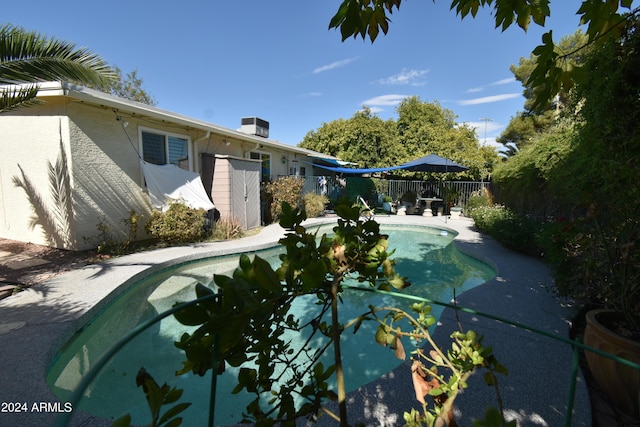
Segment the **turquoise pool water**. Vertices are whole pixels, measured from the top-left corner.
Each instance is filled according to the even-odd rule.
[[[213,274],[230,274],[237,267],[238,255],[232,255],[188,263],[153,275],[143,280],[113,302],[66,344],[51,367],[47,380],[54,393],[63,401],[67,400],[82,377],[109,347],[138,324],[172,307],[176,301],[187,301],[194,298],[195,283],[211,284]],[[208,375],[203,378],[188,374],[176,377],[174,373],[182,367],[183,353],[172,345],[187,328],[168,317],[140,335],[117,354],[85,392],[78,409],[106,418],[115,418],[126,412],[132,413],[134,425],[148,423],[149,415],[143,392],[135,384],[136,373],[143,365],[159,384],[166,383],[185,390],[182,400],[194,403],[184,414],[188,425],[207,425],[210,379]],[[455,236],[449,232],[433,228],[406,226],[384,226],[382,230],[390,236],[390,248],[395,249],[396,270],[410,279],[413,285],[403,292],[445,302],[452,300],[454,290],[459,294],[494,277],[495,273],[489,266],[456,250],[451,243]],[[352,391],[400,365],[391,351],[376,344],[373,336],[376,324],[365,322],[357,334],[344,333],[343,350],[347,388]],[[247,395],[229,395],[238,369],[228,368],[219,379],[216,412],[216,425],[232,424],[240,420],[244,408],[249,399]],[[369,305],[386,305],[390,303],[407,307],[409,302],[365,292],[349,291],[341,308],[341,321],[346,321],[366,311]],[[293,310],[303,317],[314,308],[314,297],[299,300]],[[260,256],[270,261],[273,266],[279,265],[280,246],[259,252]],[[434,305],[434,315],[439,316],[443,309]],[[293,337],[301,341],[304,337]],[[327,359],[325,366],[332,363]]]

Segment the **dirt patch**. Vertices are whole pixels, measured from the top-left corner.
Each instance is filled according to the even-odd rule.
[[[20,287],[29,287],[47,280],[60,274],[96,261],[96,254],[92,251],[70,251],[52,248],[45,246],[4,239],[0,239],[0,285],[16,285]]]

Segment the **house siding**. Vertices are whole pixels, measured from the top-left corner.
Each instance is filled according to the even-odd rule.
[[[0,229],[3,237],[11,239],[56,247],[68,247],[73,239],[73,220],[65,224],[64,215],[55,200],[48,171],[56,168],[56,163],[60,161],[61,151],[69,152],[68,118],[64,115],[65,105],[52,103],[45,107],[39,106],[4,115],[0,128],[2,150],[3,154],[0,158]]]
[[[98,246],[98,224],[106,225],[115,238],[120,240],[128,237],[128,229],[124,220],[130,217],[130,211],[149,217],[151,209],[148,197],[143,191],[141,185],[141,176],[137,146],[136,124],[132,123],[124,129],[111,110],[84,107],[80,104],[72,104],[69,109],[71,150],[73,167],[74,195],[77,229],[76,237],[77,247],[72,249],[85,249]],[[144,230],[139,230],[140,237],[144,237]]]
[[[97,226],[102,225],[112,238],[119,240],[129,238],[127,220],[131,211],[148,218],[151,212],[151,204],[145,188],[139,160],[139,128],[153,129],[186,136],[190,141],[190,169],[202,174],[202,154],[234,157],[238,160],[249,161],[251,151],[267,152],[271,157],[271,180],[286,175],[291,161],[308,159],[307,154],[294,147],[290,150],[281,143],[252,136],[84,88],[49,82],[42,91],[43,104],[0,114],[0,131],[3,154],[0,158],[0,238],[9,239],[71,250],[95,248],[104,236]],[[234,216],[232,168],[226,161],[226,172],[216,164],[213,186],[213,202],[223,215]],[[259,196],[242,206],[245,211],[259,216],[260,203]],[[252,194],[259,183],[252,178]],[[146,238],[144,230],[140,229],[137,238]]]

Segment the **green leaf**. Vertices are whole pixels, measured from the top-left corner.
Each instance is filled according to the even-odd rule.
[[[183,389],[172,388],[166,395],[164,401],[165,404],[168,404],[173,403],[180,399],[183,393]]]
[[[398,276],[400,275],[396,275],[393,279],[389,280],[389,283],[396,289],[404,289],[410,286],[412,284],[403,277]]]
[[[131,417],[129,414],[125,414],[112,422],[111,427],[130,427],[131,423]]]
[[[435,387],[431,389],[428,394],[431,396],[439,396],[443,394],[444,392],[444,390],[440,387]]]
[[[380,325],[377,330],[375,334],[375,339],[377,343],[383,346],[387,346],[388,342],[388,334],[385,327],[382,325]]]
[[[336,212],[339,216],[345,220],[349,221],[353,221],[355,222],[359,220],[360,212],[357,206],[353,207],[348,204],[341,203],[336,206]]]
[[[246,272],[250,270],[251,266],[251,260],[248,255],[244,253],[240,255],[239,264],[240,268],[244,271]]]
[[[191,403],[188,403],[184,402],[186,403],[181,403],[173,407],[166,412],[165,413],[159,421],[159,424],[166,422],[185,410],[190,406],[191,406]]]
[[[213,279],[214,277],[214,283],[220,287],[224,288],[224,287],[228,282],[228,281],[232,280],[230,277],[223,275],[214,274]]]
[[[177,418],[171,421],[172,422],[167,423],[165,427],[176,427],[181,425],[182,424],[182,420],[181,418]]]
[[[237,394],[244,388],[246,388],[248,392],[257,392],[257,379],[258,375],[256,370],[251,368],[241,368],[238,374],[238,383],[232,391],[233,394]]]
[[[195,287],[196,297],[198,298],[202,298],[214,294],[213,290],[200,283],[197,283]]]
[[[496,382],[494,376],[489,372],[488,372],[483,375],[483,379],[486,385],[487,384],[488,386],[492,386],[496,384]]]
[[[210,317],[205,308],[201,304],[196,304],[179,311],[174,314],[174,318],[179,322],[184,325],[191,326],[195,326],[203,324],[207,322]],[[181,303],[175,303],[174,307],[180,304]]]
[[[282,202],[281,206],[282,212],[279,218],[279,222],[280,226],[287,230],[293,230],[303,222],[306,218],[306,213],[297,209],[292,209],[291,205],[286,202]]]
[[[282,285],[276,274],[268,262],[256,255],[254,259],[253,266],[256,281],[258,285],[267,290],[278,294],[282,294]]]
[[[313,369],[314,375],[317,378],[321,378],[324,370],[323,364],[322,362],[318,362],[314,367]]]
[[[306,265],[305,269],[302,273],[302,292],[309,292],[322,287],[324,285],[327,274],[327,269],[325,263],[321,260],[317,260],[310,262]]]

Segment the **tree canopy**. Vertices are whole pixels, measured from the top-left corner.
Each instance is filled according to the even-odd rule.
[[[537,58],[535,68],[531,70],[527,82],[528,87],[537,88],[530,108],[544,111],[558,93],[567,93],[575,83],[584,81],[586,77],[581,67],[569,59],[585,46],[599,46],[611,37],[619,39],[624,30],[625,23],[640,13],[640,7],[631,11],[632,0],[591,0],[582,2],[577,12],[581,17],[581,24],[586,26],[586,43],[568,52],[557,51],[551,30],[542,36],[542,44],[535,48],[532,53]],[[369,38],[373,43],[381,31],[387,35],[390,21],[388,15],[401,8],[402,0],[344,0],[329,23],[329,28],[340,29],[343,41],[351,37]],[[492,7],[496,28],[500,27],[504,31],[515,23],[526,32],[532,22],[544,28],[546,18],[551,15],[550,0],[533,1],[493,0],[452,0],[450,8],[463,19],[469,16],[475,17],[480,7]],[[619,9],[628,9],[621,13]]]
[[[511,120],[507,127],[495,141],[504,145],[505,149],[501,152],[508,156],[515,154],[519,150],[536,141],[557,122],[571,92],[561,91],[545,109],[534,109],[535,101],[539,88],[532,86],[530,80],[531,73],[535,70],[538,63],[538,57],[532,54],[527,58],[521,57],[518,65],[512,65],[510,69],[516,79],[522,83],[524,89],[522,94],[525,98],[524,111],[518,112]],[[566,61],[576,66],[583,66],[585,59],[592,49],[587,43],[587,36],[578,29],[574,34],[563,37],[555,48],[557,52],[566,56]],[[585,48],[579,49],[580,46],[588,46]]]
[[[37,102],[36,97],[39,87],[38,83],[49,81],[76,81],[84,84],[102,87],[109,85],[114,76],[112,69],[97,55],[84,48],[77,48],[72,44],[52,38],[47,38],[36,32],[25,31],[21,28],[8,24],[0,27],[0,84],[9,86],[0,92],[0,112],[10,111],[19,107],[31,105]]]
[[[455,122],[456,116],[452,111],[444,108],[437,102],[422,102],[418,96],[405,98],[397,107],[398,119],[383,120],[366,108],[356,113],[349,119],[339,119],[326,123],[316,130],[308,132],[299,146],[338,157],[343,160],[356,163],[363,168],[393,166],[433,153],[463,164],[471,169],[465,174],[475,179],[479,179],[488,172],[487,166],[497,161],[497,154],[493,148],[480,146],[474,130],[466,125],[460,125]]]
[[[349,119],[339,119],[326,123],[316,130],[308,132],[299,146],[309,149],[338,157],[346,161],[353,162],[364,168],[389,166],[389,162],[397,162],[404,157],[401,148],[396,142],[394,137],[395,129],[395,123],[391,120],[385,121],[374,114],[367,107],[357,112]]]
[[[107,86],[100,89],[113,95],[149,105],[155,106],[157,103],[153,96],[143,89],[143,79],[138,76],[137,70],[132,71],[123,76],[120,68],[114,66],[113,71],[117,77],[111,81]]]

